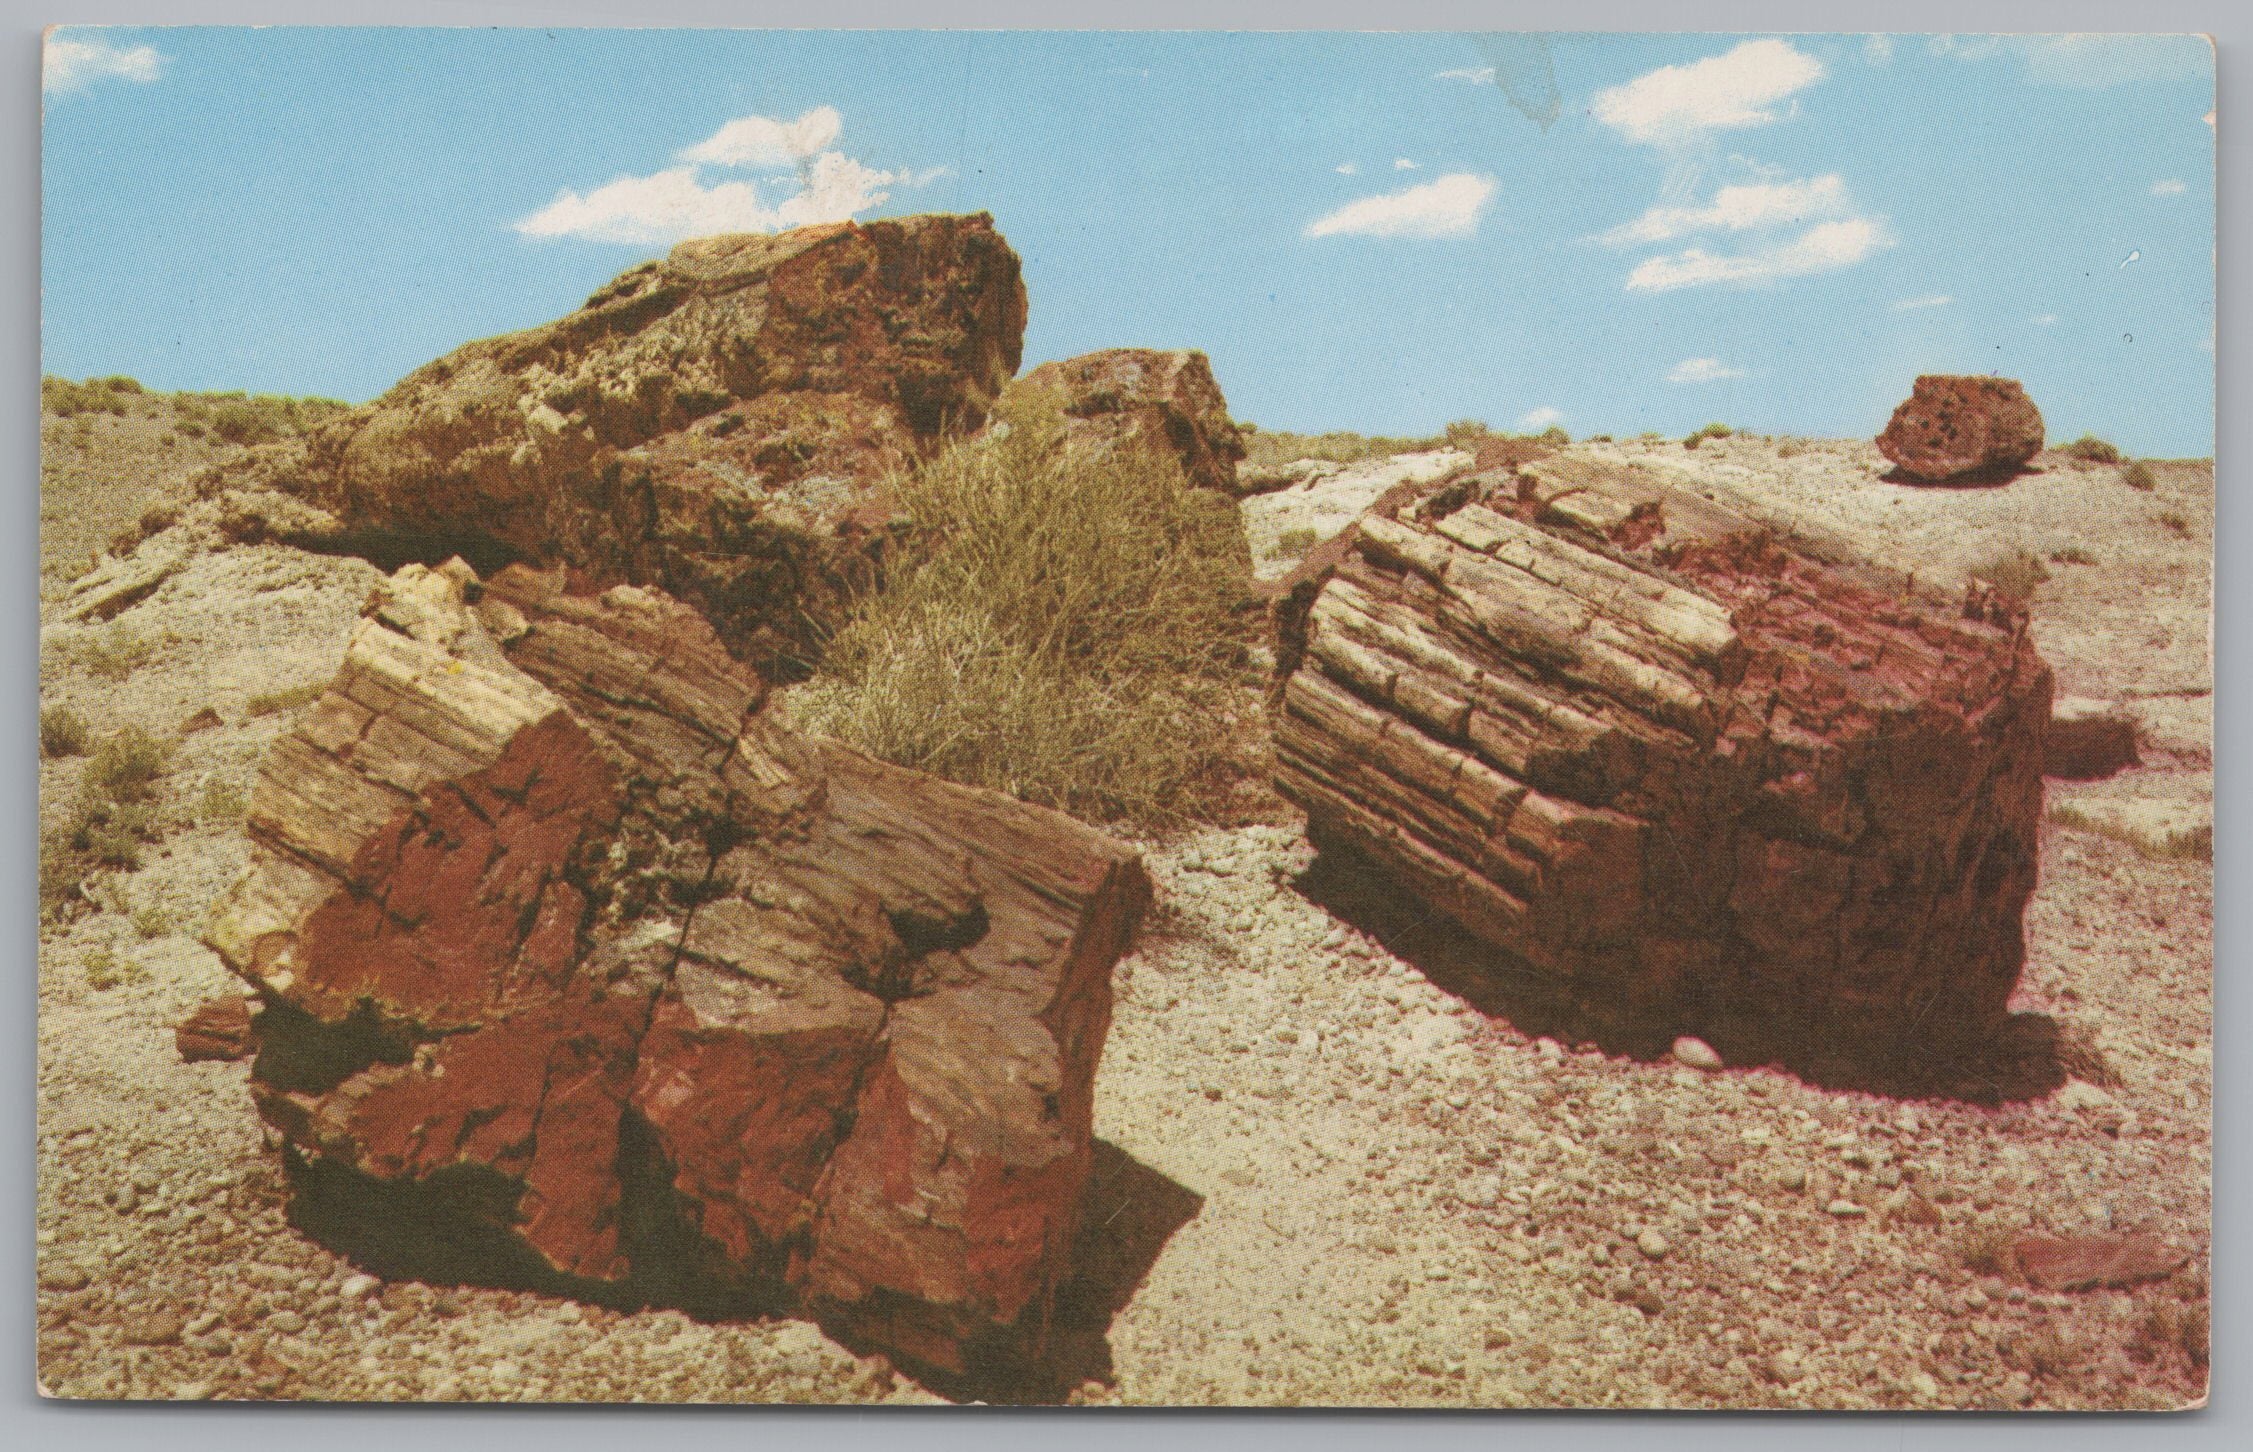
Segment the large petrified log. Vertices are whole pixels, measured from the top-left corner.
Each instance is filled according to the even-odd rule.
[[[1470,476],[1361,520],[1340,563],[1285,598],[1276,742],[1279,788],[1306,809],[1317,846],[1355,849],[1412,893],[1554,984],[1597,1023],[1700,1033],[1740,1057],[1823,1047],[1868,1051],[1992,1028],[2023,966],[2022,913],[2033,886],[2050,679],[2018,616],[1979,589],[1958,608],[1856,563],[1835,541],[1781,536],[1729,507],[1629,469],[1561,458]]]
[[[1898,405],[1875,443],[1906,479],[1929,483],[1965,483],[2008,478],[2042,449],[2045,437],[2043,417],[2017,380],[1979,375],[1921,375],[1915,380],[1911,396]]]
[[[696,238],[619,276],[570,315],[529,330],[468,344],[411,373],[376,401],[209,470],[194,486],[233,535],[268,534],[317,547],[365,553],[387,566],[459,553],[485,568],[509,560],[568,564],[589,582],[654,585],[706,611],[732,651],[768,672],[800,663],[880,557],[891,515],[881,487],[888,473],[977,426],[1020,362],[1027,305],[1017,257],[983,214],[817,225],[774,235]]]
[[[1110,975],[1148,899],[1138,856],[1061,815],[889,766],[777,726],[758,713],[765,690],[687,606],[635,586],[574,595],[553,575],[514,565],[483,583],[460,561],[403,567],[371,603],[331,688],[265,760],[248,817],[254,864],[216,913],[207,940],[262,997],[252,1086],[261,1112],[317,1177],[415,1201],[414,1221],[497,1242],[536,1280],[630,1294],[781,1298],[923,1362],[958,1371],[984,1347],[1038,1343],[1091,1161],[1092,1080],[1111,1016]]]
[[[1115,348],[1039,365],[1012,387],[1054,396],[1066,416],[1074,447],[1102,447],[1133,439],[1176,457],[1191,485],[1238,495],[1237,466],[1247,452],[1205,354],[1199,351]]]

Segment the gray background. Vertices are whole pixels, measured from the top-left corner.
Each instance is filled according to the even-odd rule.
[[[108,1406],[40,1401],[32,1381],[36,776],[39,28],[49,23],[408,24],[478,26],[880,26],[1625,30],[2202,31],[2219,41],[2221,241],[2217,627],[2236,623],[2248,594],[2233,572],[2249,544],[2235,499],[2253,404],[2236,346],[2248,320],[2244,262],[2246,153],[2234,106],[2248,77],[2253,28],[2243,1],[1967,0],[1683,0],[1486,0],[1107,0],[1065,6],[1033,0],[833,0],[793,5],[760,0],[220,0],[0,0],[0,256],[6,346],[0,398],[0,678],[22,690],[0,714],[0,824],[0,923],[8,924],[0,961],[12,1072],[0,1085],[0,1163],[16,1171],[0,1194],[0,1444],[39,1448],[317,1446],[330,1449],[534,1443],[563,1452],[646,1439],[686,1448],[821,1438],[826,1452],[911,1444],[920,1452],[1071,1444],[1075,1452],[1165,1441],[1253,1449],[1492,1446],[1687,1449],[1837,1448],[2253,1446],[2246,1259],[2229,1230],[2244,1223],[2247,1115],[2231,1050],[2249,1043],[2247,998],[2232,982],[2241,943],[2234,913],[2218,923],[2213,1406],[2174,1416],[1410,1413],[683,1409]],[[2216,898],[2229,903],[2250,877],[2234,848],[2240,779],[2221,768]],[[2244,640],[2217,628],[2217,747],[2237,745],[2236,690],[2246,675]]]

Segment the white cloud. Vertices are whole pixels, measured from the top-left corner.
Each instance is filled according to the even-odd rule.
[[[1448,69],[1435,74],[1436,79],[1461,81],[1476,84],[1488,84],[1494,82],[1496,75],[1496,68],[1491,66]]]
[[[2045,312],[2034,316],[2029,320],[2033,325],[2045,327],[2055,325],[2059,320],[2058,314]]]
[[[1566,415],[1560,410],[1551,406],[1540,406],[1529,411],[1518,420],[1515,427],[1518,432],[1538,432],[1562,423]]]
[[[1334,168],[1336,173],[1349,176],[1356,175],[1359,169],[1357,164],[1352,161],[1345,161]]]
[[[1934,36],[1927,44],[1932,53],[1970,62],[2000,54],[2014,55],[2023,61],[2027,80],[2035,84],[2085,89],[2103,89],[2125,84],[2211,77],[2214,51],[2205,37],[2195,34],[2082,34]]]
[[[832,146],[842,132],[842,117],[834,107],[825,105],[811,108],[790,122],[754,115],[731,120],[705,141],[678,153],[677,160],[690,163],[745,168],[782,169],[798,166]]]
[[[1806,180],[1722,186],[1704,206],[1653,206],[1638,218],[1602,234],[1600,241],[1616,246],[1663,242],[1694,233],[1712,230],[1739,230],[1800,223],[1819,217],[1837,217],[1848,211],[1848,200],[1842,179],[1834,173]]]
[[[821,105],[788,122],[753,115],[729,122],[710,138],[679,153],[680,164],[646,176],[623,176],[585,193],[564,189],[549,205],[513,224],[521,235],[538,238],[565,237],[635,245],[667,244],[691,237],[731,232],[766,232],[849,219],[888,200],[891,186],[922,186],[946,174],[947,168],[935,167],[916,172],[877,170],[828,147],[842,132],[842,119],[834,108]],[[757,179],[707,179],[707,166],[794,173]]]
[[[1397,171],[1411,171],[1420,169],[1420,164],[1408,158],[1395,158],[1393,168]]]
[[[1866,62],[1874,66],[1890,63],[1894,52],[1894,40],[1890,34],[1875,33],[1866,36],[1864,40],[1863,53]]]
[[[1954,302],[1952,295],[1940,294],[1931,294],[1922,296],[1897,300],[1890,305],[1892,311],[1899,312],[1915,311],[1948,306]]]
[[[1497,188],[1493,178],[1466,173],[1453,173],[1397,192],[1367,197],[1348,204],[1310,223],[1304,233],[1311,238],[1339,235],[1430,238],[1472,235]]]
[[[153,82],[160,76],[166,58],[147,44],[123,49],[101,40],[81,40],[57,34],[47,40],[44,48],[43,89],[46,93],[61,94],[79,90],[99,80],[112,78],[141,83]]]
[[[1720,381],[1744,376],[1745,370],[1727,365],[1715,357],[1694,357],[1682,361],[1668,372],[1667,381],[1676,384],[1697,384]]]
[[[1767,124],[1778,119],[1774,106],[1823,77],[1823,64],[1779,39],[1745,41],[1724,54],[1685,65],[1663,67],[1618,86],[1599,91],[1593,99],[1594,116],[1634,142],[1672,147],[1694,142],[1715,131]]]
[[[2150,194],[2154,196],[2173,196],[2182,195],[2187,191],[2186,183],[2179,179],[2169,178],[2155,181],[2150,188]]]
[[[1786,278],[1838,270],[1858,263],[1891,241],[1881,224],[1868,217],[1822,223],[1787,241],[1744,254],[1722,255],[1695,248],[1649,258],[1633,269],[1625,284],[1629,291],[1663,291],[1708,284],[1756,285]]]

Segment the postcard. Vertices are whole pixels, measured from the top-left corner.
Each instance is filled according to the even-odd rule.
[[[1384,1408],[2187,1409],[2207,1397],[2213,984],[2214,47],[2201,36],[70,28],[49,32],[44,63],[37,1378],[50,1397],[102,1401],[957,1403]]]

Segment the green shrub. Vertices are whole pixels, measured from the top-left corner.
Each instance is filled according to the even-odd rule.
[[[91,731],[82,718],[65,705],[43,708],[40,719],[40,741],[42,754],[49,758],[61,758],[81,754],[87,749]]]
[[[97,944],[84,948],[80,955],[81,968],[89,986],[99,991],[105,991],[119,985],[124,979],[113,952],[106,946]]]
[[[200,800],[198,820],[206,825],[222,825],[240,822],[246,813],[247,803],[242,789],[230,780],[214,775],[206,781]]]
[[[165,936],[173,931],[174,923],[171,915],[160,907],[152,904],[142,904],[134,907],[130,914],[130,920],[137,934],[144,939],[153,939]]]
[[[1735,431],[1729,426],[1718,422],[1712,422],[1686,436],[1683,441],[1684,448],[1696,449],[1707,439],[1725,439],[1731,437]]]
[[[1368,436],[1342,431],[1314,435],[1254,429],[1245,436],[1248,466],[1275,467],[1302,460],[1313,459],[1347,464],[1385,458],[1398,453],[1425,451],[1447,446],[1449,442],[1444,436],[1436,438]]]
[[[128,378],[89,379],[82,383],[46,375],[41,382],[41,409],[63,418],[74,418],[95,413],[123,416],[129,411],[128,395],[141,393],[140,384]]]
[[[2047,568],[2038,557],[2024,550],[2016,550],[1994,556],[1971,567],[1968,573],[1974,578],[1984,581],[2006,602],[2023,607],[2031,601],[2038,586],[2050,578]]]
[[[207,430],[224,442],[240,445],[264,443],[300,434],[350,406],[334,399],[261,394],[253,395],[237,392],[175,395],[179,431],[198,437]]]
[[[2100,464],[2118,464],[2122,457],[2118,449],[2109,442],[2091,434],[2086,433],[2078,439],[2064,446],[2062,452],[2081,461]]]
[[[1193,820],[1227,773],[1233,741],[1230,705],[1252,684],[1250,583],[1239,518],[1231,501],[1189,486],[1172,458],[1139,447],[1103,452],[1066,449],[1063,417],[1054,400],[1032,394],[1008,405],[1005,430],[957,444],[895,485],[911,529],[906,555],[830,644],[823,671],[793,696],[791,708],[804,724],[888,760],[1095,818],[1153,826]]]
[[[137,725],[130,725],[104,739],[96,748],[83,778],[89,788],[108,800],[121,803],[145,801],[155,796],[155,784],[168,767],[173,746]]]
[[[2122,474],[2123,482],[2133,489],[2143,492],[2153,492],[2156,488],[2156,476],[2149,464],[2142,460],[2135,460],[2128,463]]]
[[[1291,557],[1303,556],[1320,540],[1319,532],[1311,528],[1295,528],[1281,532],[1277,538],[1277,552],[1281,555]]]
[[[1478,442],[1492,434],[1492,430],[1484,421],[1475,419],[1461,419],[1448,423],[1443,431],[1443,437],[1448,444],[1466,448],[1475,448]]]
[[[1558,447],[1565,447],[1571,443],[1571,437],[1567,431],[1558,425],[1551,425],[1539,434],[1532,436],[1540,442]]]
[[[2189,538],[2192,532],[2191,522],[2188,517],[2179,511],[2169,510],[2161,512],[2156,519],[2162,526],[2180,537]]]
[[[84,638],[78,649],[79,659],[90,673],[104,680],[123,681],[151,660],[156,652],[154,644],[125,626],[113,625],[105,631]]]
[[[1805,451],[1805,446],[1799,439],[1788,437],[1779,441],[1776,447],[1776,451],[1779,458],[1790,458],[1795,457]]]

